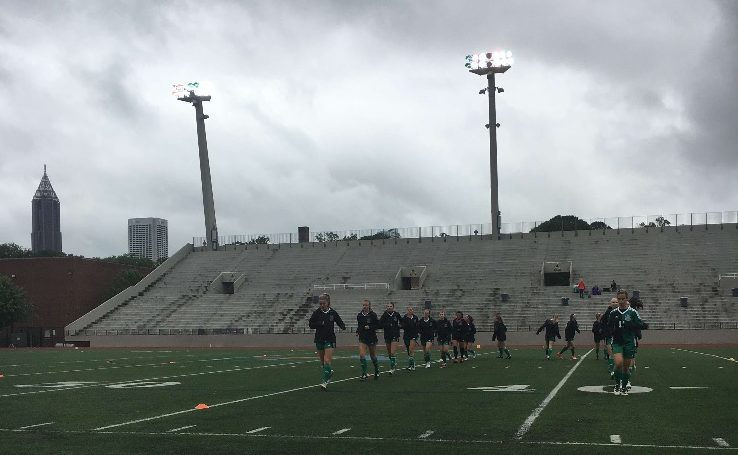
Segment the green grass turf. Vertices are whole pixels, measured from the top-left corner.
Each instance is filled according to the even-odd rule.
[[[417,449],[429,454],[468,453],[511,450],[523,453],[681,453],[692,453],[718,447],[713,438],[724,438],[734,450],[738,445],[738,381],[738,363],[726,359],[738,356],[738,349],[699,347],[689,352],[666,348],[641,349],[633,384],[653,388],[652,392],[619,397],[612,394],[581,392],[579,386],[611,385],[604,360],[595,360],[592,352],[584,359],[520,440],[515,437],[522,424],[576,364],[575,360],[543,360],[543,349],[512,350],[513,360],[499,360],[491,350],[465,364],[397,372],[393,377],[383,373],[378,381],[358,382],[359,362],[353,349],[343,348],[336,352],[334,381],[325,392],[318,387],[322,373],[311,349],[174,350],[5,350],[0,353],[0,399],[3,405],[0,415],[0,453],[72,453],[76,454],[161,453],[365,453],[404,453]],[[526,392],[487,392],[468,388],[526,384]],[[161,387],[108,387],[137,381],[153,386],[167,382],[178,383]],[[609,445],[612,434],[620,435],[626,447]],[[210,404],[209,410],[194,410],[198,403]],[[54,386],[63,381],[80,383],[60,388]],[[672,390],[672,386],[709,388]],[[406,366],[405,355],[400,354],[400,366]],[[254,433],[247,432],[263,427],[270,428]],[[428,431],[434,432],[425,438],[418,437]],[[350,427],[339,436],[332,433]]]

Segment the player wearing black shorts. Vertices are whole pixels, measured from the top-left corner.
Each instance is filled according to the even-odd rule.
[[[497,313],[495,317],[492,340],[494,341],[497,340],[497,344],[499,353],[498,358],[503,358],[503,351],[506,355],[506,359],[510,359],[511,357],[509,350],[506,347],[506,334],[507,328],[500,313]]]
[[[601,316],[600,321],[602,324],[602,330],[605,343],[605,350],[604,355],[607,361],[608,368],[608,372],[611,378],[614,378],[614,371],[615,367],[612,349],[612,332],[608,324],[609,318],[611,311],[618,307],[618,298],[611,298],[609,305]]]
[[[437,340],[439,347],[442,362],[440,367],[446,367],[448,359],[450,361],[449,346],[451,342],[452,332],[452,323],[446,318],[445,311],[441,310],[439,314],[439,318],[436,322],[437,334]]]
[[[374,369],[374,378],[376,381],[379,377],[379,368],[376,353],[376,346],[378,342],[376,331],[379,327],[379,320],[376,314],[371,309],[371,302],[367,299],[362,300],[362,310],[357,315],[357,335],[359,339],[359,354],[362,371],[360,380],[364,381],[368,378],[367,373],[368,366],[366,358],[366,352],[369,351],[370,356]]]
[[[600,351],[600,344],[604,337],[604,332],[603,328],[605,324],[601,322],[601,313],[596,313],[594,323],[593,321],[592,330],[595,345],[596,355],[595,359],[598,360]]]
[[[423,317],[418,324],[420,336],[420,342],[424,352],[425,368],[431,368],[431,350],[437,329],[436,322],[430,315],[430,309],[425,308],[423,312]]]
[[[536,334],[538,334],[545,329],[545,348],[546,360],[550,359],[550,355],[553,350],[553,345],[556,339],[557,338],[561,338],[558,325],[559,317],[556,313],[551,319],[547,319],[537,331]]]
[[[408,357],[408,365],[406,369],[411,371],[415,371],[415,365],[414,352],[419,342],[419,329],[418,325],[419,321],[418,317],[414,314],[414,310],[412,306],[408,306],[406,314],[402,317],[403,339]]]
[[[564,352],[569,349],[571,350],[572,360],[576,360],[575,349],[573,342],[575,336],[575,332],[580,333],[577,320],[576,319],[575,314],[571,314],[568,322],[565,328],[565,339],[567,343],[557,354],[557,358],[561,359]]]
[[[454,355],[453,363],[463,363],[465,352],[465,344],[467,329],[467,324],[462,311],[457,311],[455,319],[452,322],[452,339]],[[461,356],[459,358],[459,351],[460,351]]]
[[[336,311],[330,307],[330,296],[326,293],[319,295],[319,308],[314,311],[309,320],[309,327],[315,330],[314,340],[323,372],[323,380],[321,387],[325,390],[333,374],[331,366],[333,354],[336,344],[335,325],[337,324],[342,330],[346,330],[346,326]]]
[[[471,315],[467,314],[466,316],[467,326],[467,332],[465,342],[465,359],[468,359],[469,354],[474,358],[476,358],[475,343],[475,339],[476,329]]]
[[[387,353],[390,363],[390,367],[389,374],[392,375],[396,368],[396,352],[399,344],[400,332],[402,325],[401,315],[395,311],[395,306],[394,302],[391,302],[386,305],[386,309],[380,319],[380,325],[383,329],[384,333],[384,340],[386,345]]]

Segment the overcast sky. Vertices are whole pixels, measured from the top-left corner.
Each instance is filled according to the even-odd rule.
[[[318,230],[484,223],[490,221],[489,144],[486,97],[478,94],[487,79],[468,73],[463,64],[466,53],[511,48],[515,66],[496,80],[506,91],[497,96],[500,205],[504,222],[547,220],[557,214],[574,214],[584,218],[738,210],[738,1],[593,1],[380,1],[50,1],[4,0],[0,26],[0,239],[30,248],[31,200],[47,163],[50,180],[60,200],[64,252],[92,257],[127,253],[127,218],[152,216],[168,219],[170,254],[204,232],[194,108],[170,96],[173,82],[210,81],[213,98],[204,105],[216,212],[220,235],[289,232],[304,224]]]

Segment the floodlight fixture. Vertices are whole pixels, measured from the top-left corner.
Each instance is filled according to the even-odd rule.
[[[488,88],[484,88],[480,90],[479,93],[480,95],[484,95],[486,93],[487,89]]]
[[[500,87],[496,87],[497,92],[499,93],[503,93],[505,91],[504,88]]]
[[[511,50],[499,50],[497,51],[470,54],[466,56],[466,61],[465,66],[470,72],[481,75],[491,73],[502,73],[506,71],[513,65],[514,61]]]

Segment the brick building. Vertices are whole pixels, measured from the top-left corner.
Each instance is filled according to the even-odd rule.
[[[29,320],[16,323],[13,329],[13,343],[17,346],[51,346],[64,340],[64,327],[100,304],[109,291],[114,280],[122,271],[133,269],[145,274],[149,273],[151,269],[107,262],[98,260],[69,257],[52,257],[44,258],[0,259],[0,274],[11,277],[14,283],[25,291],[27,300],[33,307],[32,315]],[[10,335],[8,328],[0,330],[0,345],[5,345]]]

